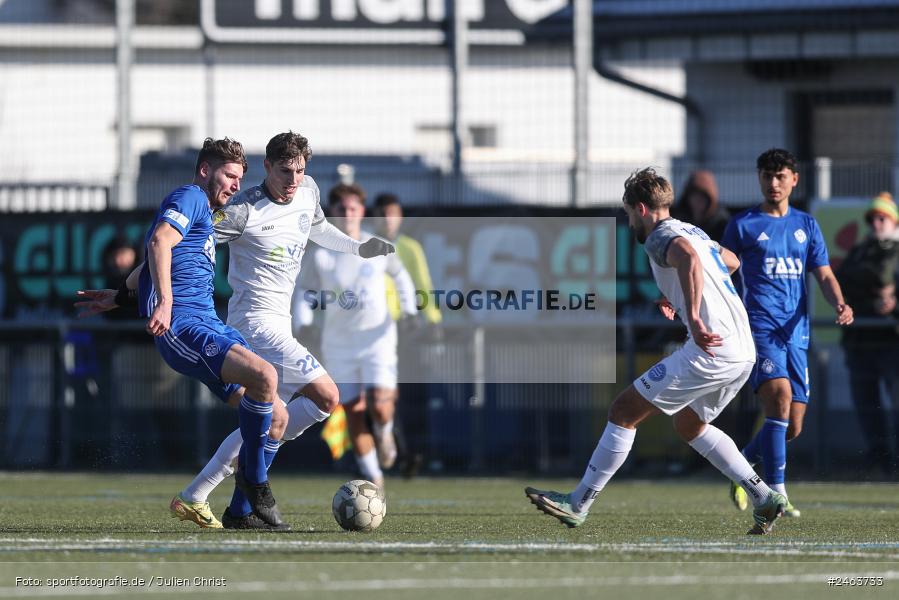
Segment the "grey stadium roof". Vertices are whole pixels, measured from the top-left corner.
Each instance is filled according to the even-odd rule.
[[[840,31],[870,29],[891,29],[899,27],[899,0],[597,0],[593,2],[594,32],[597,43],[635,37],[643,37],[753,33],[798,32],[812,30]],[[533,38],[570,35],[572,10],[569,6],[540,23],[528,33]]]

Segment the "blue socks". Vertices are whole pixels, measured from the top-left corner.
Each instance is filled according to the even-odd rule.
[[[247,481],[252,484],[258,484],[267,481],[267,469],[265,464],[264,451],[265,444],[271,424],[273,407],[271,403],[258,402],[245,395],[240,402],[238,413],[240,430],[243,443],[239,460],[241,468]]]
[[[786,433],[788,421],[775,418],[767,417],[763,426],[752,440],[744,449],[742,453],[750,463],[763,462],[764,479],[768,485],[784,484],[786,461]]]
[[[755,465],[763,461],[760,448],[761,429],[743,449],[742,453],[746,459],[751,465]]]
[[[244,494],[235,486],[229,509],[230,514],[236,517],[245,516],[252,512],[252,508],[249,503]],[[280,442],[269,437],[266,437],[266,442],[264,446],[264,461],[266,469],[266,473],[272,463],[277,452],[280,446]],[[244,450],[245,446],[242,446],[238,459],[241,468],[244,468]]]

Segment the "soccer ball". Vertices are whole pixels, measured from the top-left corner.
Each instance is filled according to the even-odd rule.
[[[365,480],[352,480],[342,485],[337,491],[332,502],[332,512],[338,524],[345,530],[366,532],[371,531],[379,527],[386,513],[386,499],[383,490],[373,483]]]

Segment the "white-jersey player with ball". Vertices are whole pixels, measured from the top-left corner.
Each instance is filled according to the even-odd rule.
[[[323,312],[322,347],[323,360],[340,389],[340,400],[346,409],[347,426],[358,468],[365,479],[383,486],[383,469],[393,466],[397,455],[393,426],[397,389],[397,326],[388,309],[386,279],[389,275],[395,281],[403,315],[410,316],[417,314],[414,283],[396,253],[363,261],[358,257],[319,247],[311,256],[311,264],[306,265],[302,284],[306,289],[294,298],[307,316],[299,318],[308,325],[310,313],[305,312],[306,300],[313,299]],[[329,211],[334,224],[351,238],[366,243],[378,238],[360,228],[365,212],[365,192],[359,185],[340,184],[329,192]],[[371,432],[367,423],[367,412],[371,417]],[[321,302],[326,297],[335,298],[329,303]]]
[[[320,192],[314,180],[305,174],[306,163],[312,157],[307,139],[292,132],[276,135],[266,146],[265,179],[261,184],[242,191],[212,215],[217,243],[230,243],[229,282],[233,290],[228,309],[228,324],[242,333],[254,351],[274,366],[278,376],[278,396],[286,405],[289,418],[281,443],[294,439],[314,423],[323,421],[338,404],[338,388],[320,363],[292,334],[291,301],[308,240],[361,261],[393,252],[393,246],[379,239],[359,241],[346,235],[328,222],[320,205]],[[207,499],[212,490],[233,472],[232,464],[241,447],[240,431],[235,431],[223,441],[213,457],[200,473],[170,504],[173,515],[193,521],[202,527],[221,527],[210,512]],[[269,528],[251,513],[240,489],[235,489],[234,496],[222,519],[225,528],[244,529]],[[279,445],[272,443],[265,447],[266,464],[270,466]]]
[[[679,436],[723,473],[744,488],[755,507],[752,534],[767,534],[783,512],[787,498],[771,490],[756,474],[730,437],[710,424],[748,380],[755,361],[755,349],[745,309],[729,278],[740,265],[736,256],[710,239],[699,227],[670,218],[669,211],[674,196],[670,184],[650,168],[632,174],[625,183],[624,206],[632,232],[645,247],[656,282],[667,299],[661,308],[668,318],[678,315],[688,328],[690,336],[685,345],[640,376],[617,397],[610,408],[608,423],[578,487],[570,494],[526,488],[526,495],[540,510],[572,528],[583,524],[593,501],[624,462],[632,446],[639,423],[660,411],[673,417],[673,425]]]

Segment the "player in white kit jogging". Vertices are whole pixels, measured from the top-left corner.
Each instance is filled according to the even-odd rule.
[[[387,299],[386,275],[395,281],[403,315],[416,315],[415,285],[397,255],[393,254],[364,261],[354,256],[319,247],[313,254],[302,284],[306,291],[299,293],[299,299],[316,301],[314,291],[336,297],[337,301],[322,306],[324,317],[322,336],[323,360],[340,389],[340,400],[346,409],[347,426],[358,467],[363,477],[379,485],[383,485],[383,469],[390,468],[396,460],[397,450],[392,430],[397,394],[397,326],[389,311]],[[329,211],[335,225],[352,238],[364,243],[378,238],[360,228],[366,210],[364,189],[357,185],[340,184],[329,192]],[[311,319],[302,302],[299,307],[307,316],[299,318],[305,326]],[[370,408],[372,427],[369,431],[366,415]]]
[[[645,372],[617,397],[610,407],[608,423],[578,487],[570,494],[526,488],[526,495],[537,508],[572,528],[582,525],[595,498],[624,462],[632,446],[637,426],[648,417],[661,412],[673,416],[673,425],[679,436],[748,494],[755,507],[752,534],[767,534],[782,514],[787,498],[771,490],[756,474],[730,437],[710,424],[747,381],[755,361],[755,350],[745,309],[731,282],[730,275],[740,266],[737,257],[709,238],[700,228],[668,216],[673,197],[671,185],[649,168],[633,173],[625,183],[624,206],[633,233],[646,250],[656,282],[668,301],[662,307],[670,319],[675,312],[689,329],[689,337],[684,346]]]
[[[213,225],[217,243],[229,242],[230,256],[228,281],[234,291],[228,306],[228,324],[243,334],[254,351],[275,367],[278,377],[278,397],[287,404],[288,422],[280,443],[294,439],[314,423],[323,421],[338,404],[338,390],[332,379],[312,354],[292,336],[291,301],[308,239],[359,261],[393,252],[392,245],[377,238],[356,241],[327,222],[320,204],[320,193],[315,181],[304,172],[311,153],[307,139],[292,132],[276,135],[266,146],[265,181],[233,196],[228,204],[213,214]],[[217,485],[234,472],[232,464],[241,447],[239,429],[224,440],[211,460],[190,484],[172,500],[170,507],[173,516],[193,521],[202,527],[221,527],[208,508],[208,496]],[[240,489],[235,489],[234,495],[222,518],[225,529],[270,529],[251,512]],[[265,448],[266,464],[270,465],[280,444],[270,443]]]

